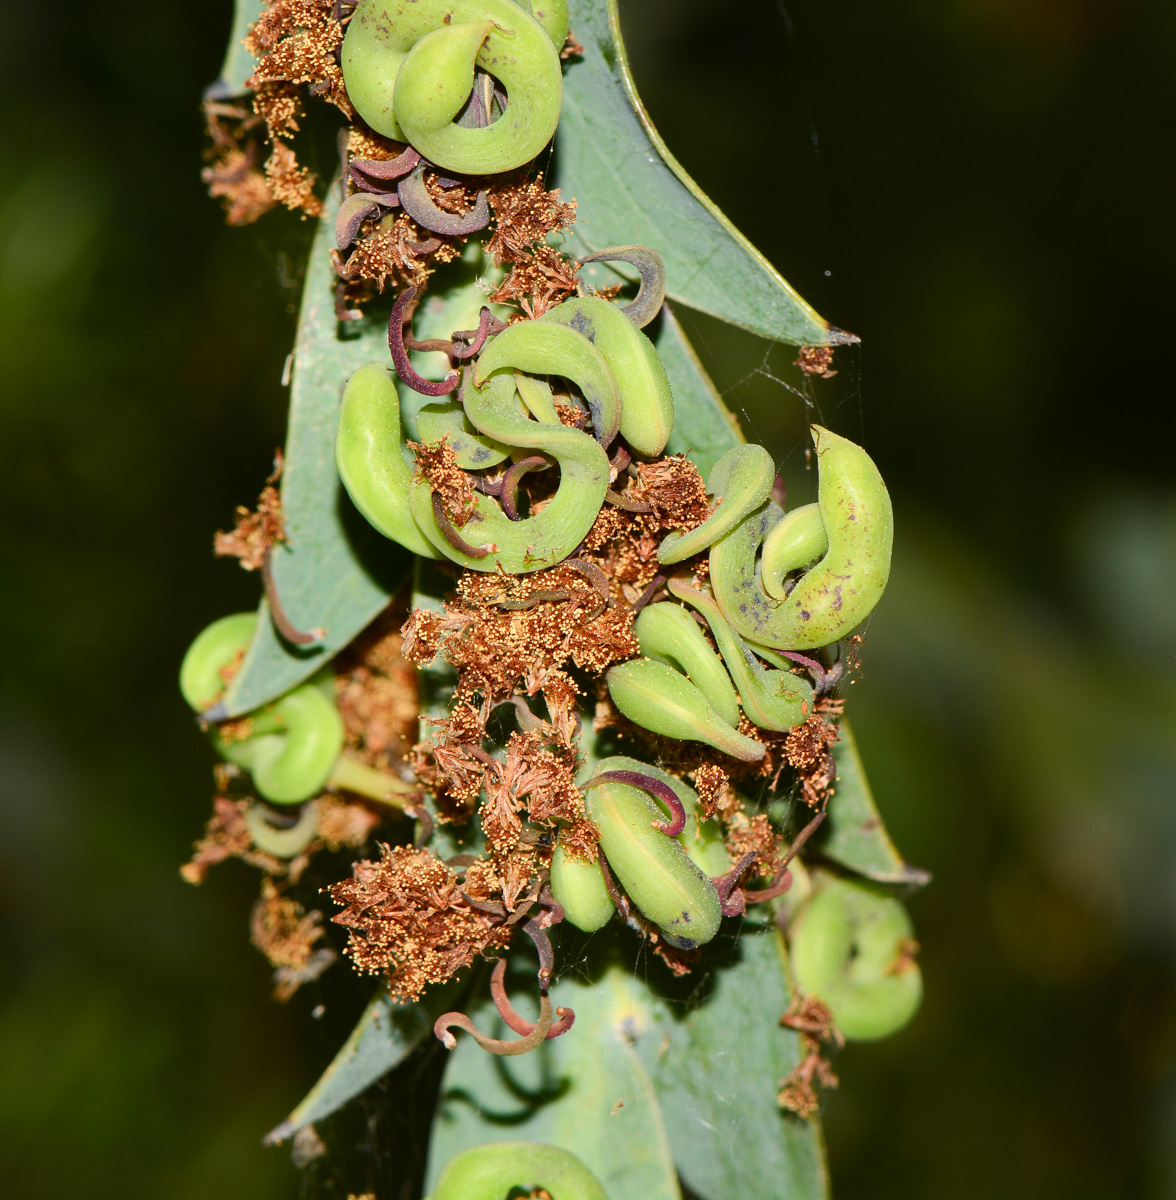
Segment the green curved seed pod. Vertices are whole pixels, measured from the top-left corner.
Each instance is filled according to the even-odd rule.
[[[709,942],[718,930],[723,913],[714,885],[687,853],[679,840],[653,828],[665,815],[645,791],[627,784],[608,782],[597,785],[585,793],[590,816],[600,831],[600,844],[611,868],[635,906],[680,948],[687,949]],[[630,768],[619,765],[633,760],[609,758],[598,763],[598,772]]]
[[[796,920],[794,933],[790,931],[792,967],[803,991],[818,995],[829,1007],[841,1032],[850,1040],[874,1040],[888,1036],[905,1026],[918,1010],[922,995],[921,972],[910,956],[913,928],[903,904],[870,884],[838,878],[823,885]]]
[[[257,624],[257,612],[248,612],[222,617],[205,628],[192,643],[185,655],[180,668],[179,683],[182,696],[195,712],[204,712],[219,700],[228,685],[219,671],[234,660],[238,652],[244,652],[252,640]]]
[[[451,1160],[442,1172],[434,1190],[426,1200],[503,1200],[511,1193],[523,1195],[542,1187],[555,1200],[608,1200],[607,1194],[599,1181],[577,1156],[559,1147],[535,1142],[501,1142],[474,1147],[464,1151]]]
[[[483,43],[493,27],[492,21],[474,21],[462,23],[454,22],[439,28],[419,39],[401,62],[395,84],[395,105],[397,109],[412,113],[415,131],[433,134],[444,128],[457,117],[473,90],[476,58]]]
[[[286,731],[281,736],[261,738],[250,768],[257,789],[265,799],[278,804],[298,804],[317,794],[326,783],[342,751],[344,732],[342,721],[334,703],[326,698],[317,686],[307,683],[293,690],[272,706],[272,713]]]
[[[813,563],[827,553],[830,546],[818,504],[809,504],[787,512],[764,540],[761,563],[761,583],[766,593],[779,601],[787,599],[788,591],[785,585],[785,577],[793,570]]]
[[[770,495],[775,475],[775,466],[770,454],[758,443],[734,446],[718,460],[708,476],[706,484],[708,493],[721,498],[714,512],[697,528],[685,534],[675,531],[667,535],[659,549],[658,558],[664,565],[681,562],[711,545],[767,500]]]
[[[482,389],[467,385],[465,392],[466,414],[477,429],[505,444],[548,454],[559,464],[561,475],[558,491],[541,513],[511,522],[490,496],[474,495],[474,516],[460,531],[460,537],[471,546],[491,548],[482,558],[455,548],[437,525],[428,480],[413,480],[407,493],[412,514],[418,525],[440,553],[463,566],[488,573],[501,569],[511,574],[526,574],[554,564],[569,556],[583,540],[600,510],[609,481],[609,463],[603,448],[588,435],[571,427],[546,425],[518,416],[513,375],[503,374],[491,378]]]
[[[407,141],[441,168],[465,174],[493,174],[514,169],[535,157],[549,143],[558,122],[562,98],[562,72],[557,48],[542,24],[510,0],[360,0],[343,39],[341,62],[348,95],[362,118],[377,132],[399,141]],[[438,122],[468,78],[472,85],[472,64],[500,80],[509,97],[505,112],[493,124],[478,128]],[[464,34],[450,47],[445,36],[456,26],[492,24],[471,65],[464,59],[474,34]],[[434,33],[440,34],[418,56],[411,53],[417,44]],[[435,73],[443,61],[448,79]]]
[[[533,7],[533,15],[550,37],[557,51],[561,50],[567,40],[569,29],[568,0],[535,0]]]
[[[667,585],[671,593],[692,606],[706,618],[738,690],[745,713],[752,722],[761,728],[779,731],[787,731],[804,722],[813,710],[813,688],[808,681],[788,670],[769,669],[762,666],[752,651],[732,629],[712,597],[678,579],[672,579]]]
[[[524,321],[510,326],[492,340],[479,356],[474,373],[474,383],[479,389],[494,372],[506,370],[537,375],[561,375],[580,387],[592,415],[594,434],[601,446],[608,446],[615,437],[622,419],[620,397],[614,377],[603,355],[584,335],[565,326],[544,321]]]
[[[312,801],[303,806],[294,826],[282,830],[274,826],[266,819],[265,806],[251,803],[244,812],[244,821],[256,848],[279,858],[290,859],[302,853],[318,833],[319,817],[317,802]]]
[[[603,927],[614,916],[615,908],[606,886],[599,864],[567,855],[563,842],[558,842],[553,855],[550,870],[550,885],[554,899],[563,907],[566,919],[574,926],[585,932],[593,932]]]
[[[695,621],[680,606],[670,603],[658,603],[645,606],[632,627],[642,655],[680,670],[703,692],[719,716],[733,727],[738,725],[740,712],[738,698],[727,671]]]
[[[420,441],[429,445],[445,437],[455,454],[457,465],[467,470],[480,470],[499,464],[510,456],[511,449],[477,432],[470,423],[461,405],[452,401],[422,405],[416,416],[416,425]]]
[[[681,801],[686,813],[686,822],[678,838],[689,856],[709,878],[725,874],[732,867],[724,842],[721,828],[717,820],[703,821],[698,820],[699,800],[697,793],[682,780],[657,767],[626,756],[611,756],[607,770],[626,770],[645,774],[669,786]]]
[[[893,513],[887,490],[874,463],[859,446],[818,426],[811,427],[819,462],[819,511],[830,544],[826,557],[799,579],[783,604],[766,595],[756,576],[755,564],[758,547],[784,516],[771,501],[743,520],[738,527],[714,544],[710,552],[710,578],[717,602],[735,630],[749,641],[774,648],[801,649],[823,647],[847,635],[872,611],[883,593],[889,574],[893,537]]]
[[[360,368],[348,380],[344,390],[335,447],[336,466],[344,487],[360,512],[380,533],[428,559],[440,557],[413,520],[409,505],[409,488],[414,471],[402,454],[399,396],[384,364],[372,363]]]
[[[617,306],[597,297],[570,298],[547,311],[540,321],[563,325],[583,335],[599,350],[615,380],[621,403],[620,432],[636,453],[651,457],[661,454],[672,432],[674,419],[673,399],[666,371],[652,343]]]
[[[649,659],[636,659],[613,667],[607,672],[606,679],[611,698],[621,712],[633,722],[653,732],[680,740],[701,741],[743,761],[759,761],[766,751],[762,744],[741,734],[719,716],[700,689],[671,667]]]
[[[543,424],[554,425],[560,424],[551,387],[546,381],[516,370],[514,376],[516,389],[526,408],[536,420]]]

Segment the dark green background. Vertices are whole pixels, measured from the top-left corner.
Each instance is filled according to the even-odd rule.
[[[799,480],[805,422],[815,416],[869,446],[893,489],[898,528],[893,584],[868,629],[864,677],[851,690],[852,712],[882,806],[905,853],[937,878],[911,905],[924,950],[927,1001],[915,1024],[895,1039],[841,1055],[842,1087],[826,1107],[838,1199],[1176,1197],[1176,502],[1170,433],[1176,11],[1156,0],[798,0],[786,8],[757,0],[629,0],[624,6],[638,84],[670,146],[738,224],[830,320],[861,335],[863,348],[839,354],[837,378],[805,387],[788,353],[700,322],[690,331],[730,404]],[[209,557],[210,533],[255,496],[283,432],[282,366],[290,341],[307,227],[281,214],[250,230],[227,230],[199,185],[199,90],[216,72],[228,23],[228,5],[62,3],[10,8],[0,49],[7,119],[0,125],[0,350],[5,640],[0,705],[0,1184],[8,1196],[254,1200],[340,1192],[338,1171],[307,1192],[284,1152],[257,1145],[326,1059],[333,1031],[308,1019],[312,997],[272,1006],[264,962],[247,946],[246,912],[257,881],[235,863],[198,891],[175,872],[207,813],[209,753],[174,689],[184,645],[209,618],[254,603],[257,580]]]

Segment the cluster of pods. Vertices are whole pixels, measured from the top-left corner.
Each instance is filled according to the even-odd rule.
[[[582,291],[533,318],[505,323],[483,306],[476,329],[454,331],[446,347],[452,369],[440,380],[424,380],[408,358],[417,288],[404,288],[392,306],[388,346],[399,383],[419,396],[410,421],[421,444],[446,445],[473,498],[459,519],[408,447],[398,383],[384,362],[359,368],[343,387],[335,451],[339,476],[356,507],[377,531],[423,558],[446,560],[462,570],[520,577],[567,562],[609,591],[576,553],[605,506],[634,507],[622,486],[629,466],[662,456],[674,427],[674,400],[666,370],[644,329],[663,308],[666,271],[655,249],[625,245],[590,256],[635,267],[641,288],[628,305]],[[891,501],[877,468],[859,445],[814,425],[819,499],[786,512],[774,499],[775,464],[763,446],[739,445],[720,457],[704,481],[712,506],[701,525],[666,535],[656,553],[669,599],[643,605],[632,626],[640,655],[608,667],[605,680],[612,703],[631,723],[662,737],[704,744],[737,762],[753,763],[766,752],[749,728],[783,733],[803,724],[838,678],[814,653],[847,637],[875,607],[888,581],[893,533]],[[368,128],[407,147],[399,158],[375,167],[339,211],[340,245],[384,202],[423,212],[432,204],[422,182],[423,169],[475,178],[512,171],[545,150],[559,122],[567,0],[360,0],[346,28],[341,63],[349,98]],[[598,761],[579,785],[600,838],[598,861],[571,855],[557,842],[550,864],[550,895],[570,924],[597,931],[628,903],[677,947],[688,951],[713,939],[724,916],[781,894],[791,881],[785,868],[759,893],[736,886],[750,864],[732,862],[715,822],[703,821],[698,794],[678,776],[627,756]],[[228,732],[209,724],[217,753],[247,773],[267,805],[299,806],[297,819],[279,828],[258,805],[249,830],[259,848],[289,858],[314,835],[313,798],[338,787],[426,816],[417,786],[349,759],[329,668]],[[836,879],[820,889],[795,927],[791,952],[801,985],[826,999],[847,1036],[878,1037],[905,1023],[919,1003],[919,973],[888,970],[911,931],[903,906],[865,884]],[[256,615],[239,613],[216,622],[197,637],[182,666],[181,691],[195,711],[207,713],[255,632]],[[480,1195],[480,1170],[497,1181],[495,1165],[475,1153],[454,1162],[434,1196]],[[567,1197],[604,1195],[567,1151],[553,1151],[549,1165]],[[428,212],[446,233],[469,234],[487,225],[484,191],[465,218]],[[553,471],[541,504],[529,505],[523,477]]]

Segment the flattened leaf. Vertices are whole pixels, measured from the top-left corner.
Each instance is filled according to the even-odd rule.
[[[453,983],[429,992],[421,1003],[396,1003],[381,985],[345,1043],[318,1081],[288,1117],[265,1137],[264,1144],[274,1145],[285,1141],[300,1129],[333,1114],[394,1068],[431,1033],[433,1023],[439,1015],[451,1007],[461,988]]]
[[[289,544],[274,547],[272,572],[286,613],[298,629],[325,628],[325,638],[307,647],[290,647],[277,636],[264,604],[257,634],[223,702],[231,717],[270,701],[307,677],[346,644],[380,612],[408,572],[412,555],[376,532],[354,508],[341,485],[334,463],[334,443],[343,386],[351,373],[366,362],[388,358],[385,327],[379,319],[358,322],[340,337],[334,311],[334,274],[329,255],[334,236],[334,188],[331,203],[319,225],[310,254],[296,341],[284,470],[281,487]]]
[[[821,855],[867,878],[878,882],[922,887],[930,881],[930,873],[906,864],[887,832],[874,800],[849,723],[841,720],[841,738],[832,751],[839,771],[828,817],[815,845]]]
[[[667,268],[667,293],[671,298],[767,338],[799,345],[840,345],[858,340],[828,324],[801,298],[758,250],[738,231],[681,168],[655,130],[637,95],[622,40],[616,0],[571,0],[571,27],[584,48],[583,59],[572,59],[565,73],[563,110],[557,135],[554,183],[578,201],[578,222],[568,237],[573,252],[582,253],[638,242],[661,253]]]
[[[653,340],[667,372],[674,398],[675,416],[674,427],[665,450],[667,454],[686,453],[699,469],[705,479],[716,461],[730,448],[745,441],[736,419],[725,406],[668,304],[652,332]]]
[[[649,1069],[660,1100],[673,1155],[683,1182],[702,1200],[724,1200],[745,1196],[763,1200],[821,1200],[829,1194],[829,1183],[820,1124],[782,1111],[775,1100],[781,1082],[802,1058],[800,1035],[778,1024],[792,997],[782,936],[771,921],[760,924],[748,918],[732,944],[733,960],[709,974],[700,1003],[694,996],[685,1012],[663,1000],[655,1001],[649,1032],[637,1040],[637,1052]]]
[[[233,19],[224,61],[217,79],[204,90],[205,101],[217,101],[239,96],[247,93],[246,81],[253,73],[256,61],[242,43],[250,27],[257,21],[266,5],[266,0],[236,0]]]
[[[651,1024],[652,1000],[628,970],[614,965],[593,982],[566,979],[551,988],[553,1003],[576,1009],[576,1024],[567,1035],[545,1042],[541,1049],[515,1059],[490,1056],[463,1033],[447,1067],[431,1143],[425,1191],[430,1192],[444,1166],[457,1154],[472,1146],[492,1141],[529,1140],[559,1145],[578,1155],[599,1178],[611,1200],[682,1200],[652,1082],[631,1041]],[[503,1035],[493,1007],[486,998],[472,1015],[480,1028]]]

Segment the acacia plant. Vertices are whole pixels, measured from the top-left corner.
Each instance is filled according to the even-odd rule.
[[[228,59],[204,101],[212,139],[204,178],[238,224],[281,204],[317,220],[291,369],[288,441],[259,502],[216,545],[264,580],[259,611],[221,617],[195,638],[180,683],[219,755],[214,812],[184,876],[198,883],[212,864],[235,855],[262,871],[252,937],[274,966],[279,999],[331,969],[376,977],[371,1004],[323,1077],[267,1138],[314,1154],[320,1123],[410,1057],[449,1050],[420,1187],[437,1200],[546,1195],[555,1200],[737,1200],[810,1200],[828,1191],[819,1121],[820,1089],[836,1085],[830,1058],[846,1040],[883,1038],[912,1018],[922,994],[911,924],[897,895],[923,880],[895,851],[875,809],[838,692],[858,663],[859,627],[883,595],[894,527],[886,486],[864,449],[827,428],[812,426],[818,500],[789,509],[769,449],[746,441],[684,338],[673,308],[686,305],[798,350],[802,370],[827,373],[834,348],[855,339],[820,319],[682,172],[640,108],[610,0],[239,0]],[[340,116],[338,176],[324,184],[297,156],[309,102],[326,100]],[[299,884],[320,852],[336,869],[321,898]],[[345,961],[329,946],[328,921],[346,938]],[[538,992],[529,1017],[507,993]]]

